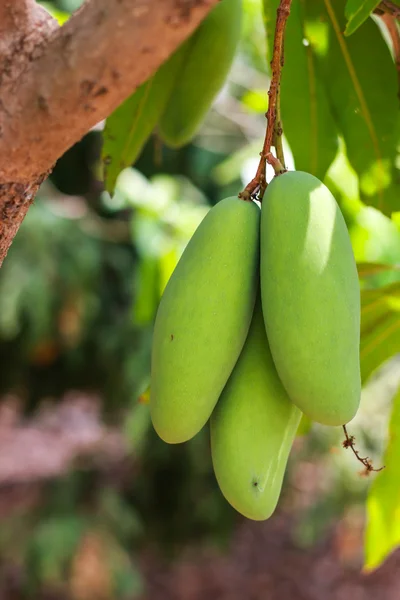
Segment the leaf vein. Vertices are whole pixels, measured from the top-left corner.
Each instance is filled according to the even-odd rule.
[[[361,110],[369,132],[381,173],[381,180],[382,184],[384,180],[384,171],[381,153],[379,143],[368,106],[361,86],[351,57],[344,37],[340,31],[340,27],[338,22],[330,0],[324,0],[325,6],[332,24],[336,36],[346,65],[356,93],[360,104]],[[383,185],[379,186],[379,208],[382,209],[383,203]]]

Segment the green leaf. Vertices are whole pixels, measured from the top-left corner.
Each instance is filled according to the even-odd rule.
[[[160,68],[154,76],[142,85],[121,105],[107,118],[103,136],[104,141],[103,145],[102,156],[104,167],[104,175],[106,190],[113,195],[118,175],[125,168],[133,164],[140,154],[145,144],[155,127],[167,103],[180,67],[185,55],[186,43],[184,43]]]
[[[302,2],[292,2],[291,13],[288,20],[285,38],[285,59],[281,82],[281,109],[284,133],[290,145],[294,158],[296,169],[306,171],[322,179],[336,155],[338,147],[338,132],[328,102],[324,88],[319,78],[316,66],[316,58],[312,48],[305,39],[305,22]],[[279,0],[263,0],[264,13],[267,34],[269,61],[272,57],[276,12]]]
[[[361,332],[360,355],[361,373],[362,381],[365,382],[373,372],[387,360],[396,354],[400,352],[400,284],[399,282],[374,290],[363,290],[361,294]]]
[[[39,2],[40,5],[44,8],[45,8],[48,13],[55,18],[60,26],[64,24],[69,18],[70,17],[70,13],[60,10],[54,7],[52,3],[43,1],[44,2]]]
[[[355,32],[360,27],[379,4],[381,0],[347,0],[345,11],[345,15],[348,21],[346,27],[344,34],[348,36]]]
[[[357,265],[358,273],[360,278],[366,278],[383,272],[392,271],[400,271],[400,265],[392,265],[377,263],[370,263],[364,262],[366,263],[358,263]]]
[[[312,422],[307,416],[303,414],[300,421],[296,434],[297,437],[302,437],[308,435],[308,434],[311,430],[312,426]]]
[[[155,316],[159,301],[159,295],[158,291],[159,281],[159,263],[158,259],[150,256],[143,256],[136,269],[135,275],[136,291],[133,306],[133,321],[135,325],[146,325],[152,322]]]
[[[391,552],[400,545],[400,389],[394,399],[389,428],[389,438],[383,461],[385,469],[377,474],[369,490],[367,501],[367,523],[365,537],[365,554],[364,571],[371,571],[380,566]]]
[[[345,25],[344,8],[345,0],[306,0],[307,14],[307,37],[319,58],[318,67],[324,80],[333,113],[346,145],[348,159],[359,177],[361,198],[366,203],[388,214],[398,209],[400,196],[396,179],[399,175],[395,168],[399,123],[396,69],[389,49],[376,23],[371,18],[349,38],[344,37],[343,32]]]

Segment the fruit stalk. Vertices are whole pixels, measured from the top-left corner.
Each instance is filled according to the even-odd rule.
[[[268,109],[266,114],[267,122],[267,126],[265,138],[260,160],[255,177],[251,181],[240,195],[241,199],[248,199],[256,196],[261,202],[267,185],[266,178],[266,163],[270,164],[274,168],[276,175],[285,171],[283,159],[283,150],[281,140],[282,132],[282,128],[280,120],[279,93],[281,75],[283,64],[283,56],[284,36],[287,20],[289,16],[291,4],[292,0],[280,0],[280,4],[277,10],[277,16],[274,39],[274,46],[271,64],[272,76],[269,91],[268,90],[269,102]],[[274,136],[278,158],[273,155],[271,151],[271,147],[274,141]],[[278,131],[276,128],[277,118],[278,120]]]
[[[280,101],[280,96],[281,92],[279,83],[277,95],[276,113],[276,117],[274,131],[273,142],[276,152],[276,157],[280,162],[284,170],[286,170],[283,147],[282,138],[283,131],[282,126],[281,116]],[[282,55],[282,67],[283,65],[283,53]]]

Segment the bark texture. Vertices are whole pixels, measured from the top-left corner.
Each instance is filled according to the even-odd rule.
[[[0,0],[0,266],[40,184],[50,171],[56,160],[94,125],[106,117],[162,64],[185,38],[189,36],[218,0],[88,0],[61,29],[34,0]]]

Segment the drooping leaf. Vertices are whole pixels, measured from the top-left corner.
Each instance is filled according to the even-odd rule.
[[[386,271],[380,270],[380,274],[376,273],[376,277],[371,278],[368,283],[369,287],[378,287],[400,280],[399,272],[395,270],[399,262],[400,252],[400,231],[398,225],[391,219],[372,207],[363,206],[355,215],[350,228],[350,233],[354,251],[357,262],[376,263],[383,265],[387,265],[388,269]]]
[[[365,382],[374,371],[388,359],[400,352],[400,283],[395,283],[384,287],[372,290],[363,290],[361,294],[361,331],[360,360],[362,381]]]
[[[390,51],[376,23],[370,18],[349,38],[344,37],[345,19],[344,12],[345,0],[305,0],[307,11],[307,37],[318,56],[318,68],[324,80],[333,113],[346,145],[348,159],[359,177],[361,198],[365,202],[388,214],[400,207],[398,176],[395,166],[399,128],[399,119],[396,70]]]
[[[325,91],[316,70],[316,61],[313,49],[305,38],[305,29],[304,14],[302,2],[292,2],[291,13],[287,23],[285,38],[284,61],[281,83],[281,108],[283,129],[291,148],[297,169],[306,171],[322,179],[335,157],[338,147],[338,132],[328,102]],[[264,0],[264,13],[267,35],[269,61],[272,57],[274,34],[277,8],[279,4],[279,0]]]
[[[133,164],[140,154],[145,144],[155,127],[168,100],[180,66],[184,58],[187,41],[159,68],[156,74],[141,86],[107,118],[103,136],[104,141],[102,152],[102,158],[104,166],[104,176],[106,189],[110,194],[114,193],[115,186],[118,175],[125,168]]]
[[[347,19],[347,25],[344,34],[348,36],[355,32],[366,20],[380,2],[380,0],[347,0],[345,11],[345,15]]]
[[[385,453],[383,463],[386,468],[377,474],[370,488],[367,500],[367,523],[365,535],[365,552],[364,571],[371,571],[380,566],[391,552],[400,545],[400,389],[394,398],[389,428],[389,438]]]

